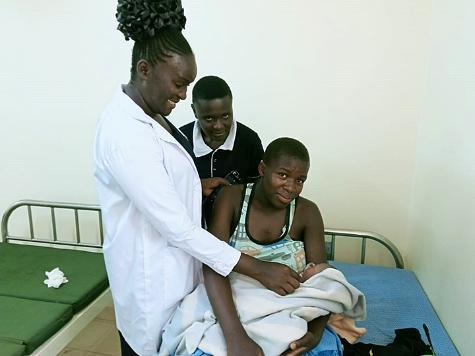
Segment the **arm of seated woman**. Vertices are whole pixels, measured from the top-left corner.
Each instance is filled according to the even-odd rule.
[[[214,312],[220,324],[225,338],[228,355],[263,355],[262,349],[251,339],[249,338],[242,325],[237,314],[236,308],[233,300],[230,283],[227,277],[222,277],[207,266],[203,266],[204,281],[208,296]],[[231,228],[236,216],[236,206],[235,201],[240,202],[241,191],[240,186],[233,186],[223,190],[216,201],[210,222],[209,231],[214,235],[224,241],[228,242]]]
[[[308,263],[306,268],[301,274],[301,280],[304,281],[308,279],[312,276],[330,267],[331,267],[326,261],[325,247],[324,242],[324,229],[323,220],[316,204],[300,196],[295,215],[294,224],[291,231],[296,236],[300,236],[304,244],[306,259]],[[310,350],[320,342],[324,329],[330,315],[326,315],[313,320],[308,323],[308,332],[301,338],[291,343],[288,350],[283,354],[289,356],[300,355]]]

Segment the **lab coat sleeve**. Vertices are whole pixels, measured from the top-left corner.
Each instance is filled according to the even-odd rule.
[[[240,257],[240,252],[214,236],[194,223],[188,214],[185,206],[179,199],[176,189],[165,168],[162,143],[155,135],[147,129],[145,137],[134,138],[133,134],[128,138],[128,142],[116,145],[112,145],[107,149],[105,162],[110,172],[126,195],[157,231],[172,245],[183,250],[196,258],[223,276],[228,275],[237,263]]]

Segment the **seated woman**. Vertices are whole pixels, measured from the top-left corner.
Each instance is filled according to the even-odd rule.
[[[342,355],[341,343],[335,333],[326,326],[330,313],[344,313],[355,318],[364,317],[364,296],[346,281],[341,273],[326,264],[323,222],[318,207],[312,202],[300,196],[309,168],[309,155],[304,145],[295,139],[279,138],[269,145],[259,166],[260,179],[254,184],[226,186],[217,199],[208,230],[219,238],[228,242],[240,251],[263,261],[285,264],[308,279],[291,295],[284,287],[277,293],[267,291],[256,280],[237,274],[224,278],[203,266],[205,284],[186,297],[163,333],[161,353],[189,353],[195,344],[200,348],[193,354],[262,355],[275,355],[285,352],[289,355],[307,354],[312,355]],[[206,291],[214,314],[209,311],[209,304],[203,303],[206,298]],[[308,261],[313,266],[304,272]]]

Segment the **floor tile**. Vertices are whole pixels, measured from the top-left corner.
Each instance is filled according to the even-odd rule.
[[[83,350],[75,349],[67,347],[61,351],[58,355],[59,356],[87,356],[88,352],[89,351]]]
[[[89,351],[93,351],[95,347],[111,334],[111,330],[116,330],[115,326],[108,321],[97,320],[95,319],[82,330],[82,331],[66,346],[70,348]]]
[[[110,307],[105,307],[103,311],[97,315],[96,319],[106,320],[115,322],[115,317],[114,310],[112,306],[108,306]]]
[[[118,332],[115,327],[110,329],[109,333],[90,350],[91,351],[107,355],[113,356],[120,355],[120,341]]]
[[[115,323],[115,316],[113,306],[107,307],[72,340],[61,352],[58,356],[120,356],[120,341],[118,332]]]

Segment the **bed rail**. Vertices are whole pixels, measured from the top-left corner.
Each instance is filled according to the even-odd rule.
[[[41,244],[49,244],[73,246],[77,246],[91,248],[101,248],[103,241],[103,227],[100,206],[90,204],[68,203],[33,200],[21,200],[8,207],[2,217],[1,226],[1,242],[20,241],[31,242]],[[79,215],[79,211],[90,211],[97,212],[100,241],[97,243],[86,243],[81,240],[81,233]],[[74,214],[75,240],[71,242],[67,241],[62,241],[58,239],[57,228],[56,213],[58,209],[67,210],[72,210]],[[9,219],[14,211],[25,206],[27,210],[29,232],[29,236],[14,236],[9,233]],[[33,216],[32,207],[41,208],[49,211],[51,221],[52,233],[52,237],[45,238],[45,237],[36,236]]]
[[[368,239],[375,241],[384,246],[391,254],[395,262],[396,267],[401,269],[404,268],[404,261],[402,256],[396,246],[388,239],[380,234],[366,231],[348,230],[328,228],[325,231],[325,236],[329,236],[331,239],[326,241],[326,248],[327,258],[330,260],[334,260],[335,254],[335,243],[337,237],[345,237],[361,239],[360,260],[361,265],[365,263],[366,253],[366,243]]]
[[[2,241],[8,242],[9,240],[18,241],[25,241],[37,243],[48,243],[97,248],[102,246],[103,240],[103,228],[101,214],[100,205],[55,202],[32,200],[22,200],[15,203],[8,208],[3,215],[1,223],[1,233]],[[350,230],[327,228],[324,235],[330,238],[326,242],[326,251],[328,260],[334,260],[335,254],[335,246],[336,238],[344,237],[361,239],[360,260],[361,265],[365,263],[366,253],[366,243],[368,239],[375,241],[389,250],[395,262],[396,268],[404,268],[404,262],[402,256],[396,246],[388,239],[382,235],[373,232]],[[97,211],[100,236],[100,243],[96,244],[90,244],[81,242],[81,234],[79,220],[79,211]],[[57,241],[57,227],[55,213],[56,209],[68,209],[74,211],[75,232],[76,242]],[[35,236],[32,207],[38,207],[50,210],[50,214],[53,238],[43,238]],[[26,205],[27,210],[29,231],[29,236],[13,236],[9,234],[8,225],[10,217],[15,210]]]

